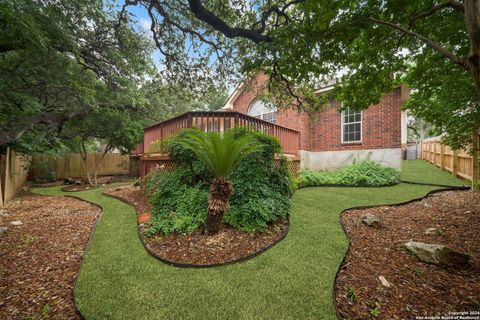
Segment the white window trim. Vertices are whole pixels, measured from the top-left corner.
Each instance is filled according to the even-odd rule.
[[[262,100],[256,99],[252,101],[247,110],[247,115],[260,119],[264,121],[270,122],[276,124],[278,123],[278,110],[276,107],[274,110],[256,115],[251,115],[249,114],[251,109],[256,102]],[[264,119],[264,116],[268,114],[273,114],[271,113],[275,114],[275,122],[272,122]]]
[[[363,111],[360,111],[361,117],[360,121],[349,122],[348,124],[351,124],[360,123],[360,140],[344,141],[344,126],[345,124],[344,119],[344,115],[345,111],[342,111],[341,114],[341,143],[344,144],[349,144],[362,143],[363,141],[363,120],[364,118]]]

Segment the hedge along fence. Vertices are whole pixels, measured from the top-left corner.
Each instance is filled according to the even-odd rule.
[[[474,163],[473,157],[469,154],[469,150],[453,150],[449,147],[441,143],[441,137],[435,137],[422,141],[421,145],[422,149],[422,159],[427,161],[434,165],[452,173],[453,176],[463,178],[471,181],[474,173],[474,168],[476,168],[477,174],[477,179],[480,172],[479,167],[479,159]]]
[[[18,154],[14,151],[7,148],[6,154],[0,154],[0,207],[2,207],[18,193],[22,188],[27,178],[29,162],[31,158],[22,154]]]
[[[76,178],[86,176],[86,172],[85,165],[80,154],[66,154],[61,157],[41,156],[34,156],[31,167],[32,168],[30,178],[46,178],[51,171],[55,172],[56,179]],[[115,153],[107,153],[98,168],[98,175],[106,175],[129,174],[129,155],[123,155]],[[87,164],[92,173],[95,169],[95,163],[99,161],[102,155],[101,153],[93,153],[87,155]]]

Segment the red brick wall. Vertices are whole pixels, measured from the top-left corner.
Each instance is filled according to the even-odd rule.
[[[311,138],[307,151],[328,151],[369,149],[401,148],[401,89],[396,87],[390,94],[383,96],[379,104],[371,106],[362,112],[362,142],[358,143],[341,143],[341,115],[338,111],[339,103],[335,102],[332,106],[317,114],[310,115],[310,124],[309,129]]]
[[[362,143],[341,143],[341,117],[338,111],[339,103],[335,101],[331,106],[320,112],[316,113],[298,112],[294,110],[281,110],[277,116],[277,124],[300,131],[300,149],[310,151],[326,151],[372,149],[395,148],[401,148],[401,91],[400,87],[383,97],[379,104],[371,106],[362,113]],[[246,113],[258,94],[262,89],[266,79],[266,75],[260,74],[250,81],[246,87],[233,103],[233,110]]]
[[[305,150],[309,143],[307,138],[309,122],[308,114],[304,112],[299,112],[289,109],[291,110],[283,110],[277,113],[277,124],[296,130],[300,131],[300,149]],[[247,114],[250,106],[256,99],[258,93],[263,90],[263,85],[266,81],[268,77],[263,74],[258,74],[255,78],[248,82],[248,84],[233,103],[233,110],[236,111]]]

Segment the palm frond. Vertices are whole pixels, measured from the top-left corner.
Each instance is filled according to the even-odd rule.
[[[212,132],[206,133],[199,130],[189,132],[181,138],[175,141],[194,153],[198,159],[211,169],[214,174],[218,177],[227,177],[232,171],[246,156],[263,148],[263,145],[259,143],[254,137],[248,134],[239,138],[235,138],[233,131],[228,130],[222,134],[217,132]]]

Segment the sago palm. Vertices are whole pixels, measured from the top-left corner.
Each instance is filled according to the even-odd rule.
[[[238,138],[235,137],[234,131],[230,130],[223,133],[213,132],[206,133],[199,130],[191,130],[182,137],[177,142],[194,153],[198,159],[213,173],[214,177],[210,187],[207,212],[205,223],[206,230],[208,234],[215,234],[220,230],[225,212],[229,210],[229,200],[233,194],[233,185],[229,178],[230,174],[237,165],[248,155],[261,149],[262,145],[252,136],[248,134]]]

